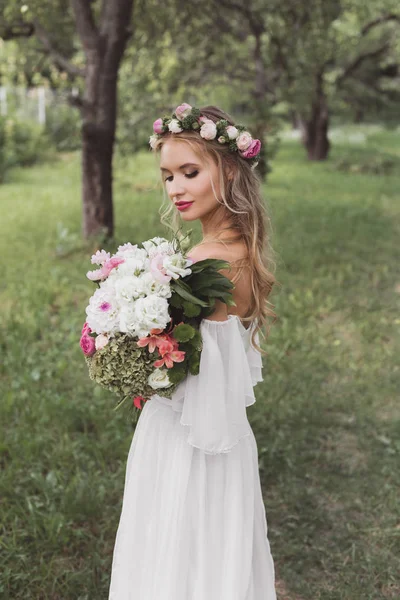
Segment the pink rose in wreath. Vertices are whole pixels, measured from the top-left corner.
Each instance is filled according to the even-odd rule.
[[[259,139],[255,139],[246,150],[240,153],[241,157],[249,159],[252,158],[258,155],[260,151],[261,147],[261,143]]]

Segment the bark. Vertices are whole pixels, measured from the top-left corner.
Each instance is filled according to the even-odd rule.
[[[302,142],[307,151],[309,160],[314,160],[318,161],[327,159],[330,148],[330,143],[328,138],[329,118],[329,113],[326,95],[323,90],[323,74],[318,74],[316,80],[316,90],[313,103],[312,104],[311,115],[309,119],[305,119],[299,114],[299,123],[302,134]]]
[[[90,5],[86,0],[72,0],[72,5],[75,13],[77,28],[86,57],[85,74],[85,90],[82,98],[76,99],[74,103],[80,107],[82,116],[82,189],[83,211],[83,234],[85,238],[101,233],[106,237],[112,237],[114,229],[112,184],[112,166],[117,114],[117,88],[119,67],[130,33],[129,26],[134,0],[104,0],[99,26],[95,24]]]

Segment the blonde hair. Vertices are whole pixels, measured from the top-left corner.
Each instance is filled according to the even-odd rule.
[[[215,140],[205,140],[195,131],[185,130],[178,134],[165,133],[154,145],[154,150],[159,153],[165,141],[172,138],[190,145],[195,153],[207,161],[212,160],[217,165],[221,199],[217,198],[213,180],[211,182],[215,197],[226,209],[220,221],[221,225],[225,221],[228,213],[230,224],[226,227],[218,228],[218,232],[225,230],[236,232],[246,245],[248,258],[232,262],[241,262],[238,274],[232,278],[233,284],[238,280],[246,266],[250,266],[250,277],[252,292],[252,300],[248,311],[241,321],[257,321],[250,342],[263,354],[267,354],[255,341],[256,332],[266,331],[265,340],[269,333],[270,326],[268,319],[273,318],[271,325],[276,321],[277,315],[272,309],[273,305],[268,300],[274,284],[278,283],[272,271],[276,265],[270,239],[271,228],[269,215],[261,193],[261,181],[246,159],[241,158],[237,152],[232,152],[226,144],[221,144]],[[176,233],[181,229],[180,215],[169,201],[166,209],[160,208],[161,223]],[[201,114],[215,122],[221,119],[226,119],[230,125],[234,125],[233,119],[226,113],[214,105],[200,108]],[[233,176],[228,179],[228,172],[233,172]]]

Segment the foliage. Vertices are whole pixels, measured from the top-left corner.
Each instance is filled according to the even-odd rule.
[[[41,126],[31,121],[26,121],[0,118],[0,182],[4,176],[5,172],[12,167],[19,166],[26,167],[50,158],[51,154],[51,146],[49,146],[49,141]]]
[[[72,151],[81,148],[81,120],[79,112],[74,108],[64,103],[53,104],[47,108],[46,115],[46,131],[50,139],[58,151]]]
[[[365,173],[378,175],[382,176],[392,174],[396,172],[400,172],[400,157],[385,153],[379,152],[368,152],[355,155],[352,153],[346,153],[332,163],[331,168],[350,173]]]
[[[398,172],[384,177],[330,171],[328,164],[307,163],[296,143],[283,142],[265,192],[274,225],[273,244],[281,257],[276,272],[282,287],[272,299],[279,319],[263,347],[269,352],[264,364],[264,381],[256,386],[257,403],[247,411],[257,441],[259,466],[278,587],[289,600],[300,597],[324,600],[371,598],[390,600],[399,597],[399,404],[399,294],[398,290],[399,238]],[[5,599],[72,598],[106,598],[115,536],[121,509],[126,461],[134,430],[122,411],[113,412],[111,395],[90,382],[79,345],[82,310],[93,285],[82,277],[82,267],[97,248],[91,245],[59,257],[59,221],[71,235],[80,235],[80,158],[78,153],[62,157],[58,163],[11,171],[8,186],[0,188],[0,200],[3,210],[0,250],[3,261],[0,322],[1,478],[2,568],[0,578],[0,593]],[[116,159],[116,239],[109,243],[111,252],[128,239],[134,243],[164,233],[158,214],[161,196],[152,156],[142,152],[123,164]],[[381,130],[367,137],[371,151],[398,152],[399,133]],[[359,154],[361,145],[338,143],[333,148],[332,159],[337,161],[344,150]]]

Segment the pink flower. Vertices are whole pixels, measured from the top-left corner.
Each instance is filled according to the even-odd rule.
[[[143,402],[143,406],[147,400],[142,396],[137,396],[133,398],[133,403],[135,407],[141,410],[142,409],[141,402]]]
[[[215,139],[217,132],[216,124],[212,121],[212,120],[208,119],[207,120],[202,122],[203,123],[200,129],[200,134],[204,139],[209,140]]]
[[[100,334],[96,336],[95,341],[95,348],[96,350],[100,350],[105,347],[108,343],[108,341],[109,341],[107,336],[103,334]]]
[[[86,277],[93,281],[102,280],[106,279],[109,275],[112,270],[120,264],[124,263],[125,259],[121,257],[113,257],[108,259],[107,259],[101,268],[97,270],[87,272]]]
[[[261,147],[261,142],[259,139],[255,139],[245,151],[240,153],[240,155],[244,158],[252,158],[258,155],[260,151]]]
[[[160,118],[153,122],[153,129],[154,133],[159,134],[161,134],[163,131],[163,123],[161,118]]]
[[[236,142],[237,146],[240,151],[244,151],[248,149],[252,143],[253,139],[250,133],[246,131],[244,131],[236,138]]]
[[[175,362],[183,362],[185,355],[184,351],[173,350],[175,351],[165,353],[162,358],[154,362],[154,366],[158,368],[164,365],[168,368],[172,368]]]
[[[175,113],[177,118],[181,121],[191,113],[192,107],[192,106],[186,103],[182,104],[176,108]]]
[[[90,327],[89,327],[87,322],[85,322],[82,329],[81,334],[81,335],[85,333],[86,331],[88,334],[92,332],[91,331]]]
[[[171,281],[171,276],[166,274],[166,270],[163,265],[163,260],[164,256],[161,254],[155,254],[150,263],[150,270],[154,278],[161,283],[165,283]]]
[[[95,342],[94,338],[89,336],[87,332],[86,332],[82,334],[80,341],[80,346],[86,356],[89,356],[93,355],[96,349],[95,346]]]

